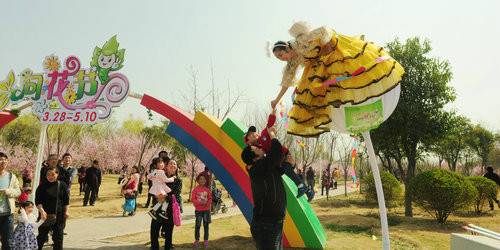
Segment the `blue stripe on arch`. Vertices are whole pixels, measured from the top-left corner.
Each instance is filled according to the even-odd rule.
[[[219,161],[200,143],[180,127],[173,123],[170,123],[166,130],[167,133],[173,137],[193,153],[213,172],[235,201],[248,222],[251,222],[253,211],[253,206],[239,185]]]

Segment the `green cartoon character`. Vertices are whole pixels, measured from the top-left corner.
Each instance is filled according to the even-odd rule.
[[[92,60],[90,64],[91,67],[96,67],[101,84],[106,84],[109,80],[109,75],[110,71],[116,71],[122,68],[124,60],[125,49],[118,49],[119,45],[116,39],[116,34],[104,44],[102,48],[96,47],[94,50]]]

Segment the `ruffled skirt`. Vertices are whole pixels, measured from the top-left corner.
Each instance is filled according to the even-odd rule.
[[[160,194],[166,195],[171,192],[171,189],[164,183],[157,183],[155,181],[149,191],[150,194],[157,196]]]
[[[364,41],[358,38],[335,34],[332,39],[334,49],[330,54],[306,61],[303,73],[298,86],[295,90],[293,106],[289,113],[290,122],[287,133],[299,136],[308,137],[314,137],[330,130],[332,120],[331,115],[334,108],[346,103],[359,104],[371,98],[383,95],[400,84],[404,71],[403,67],[396,61],[390,57],[386,51],[370,42]],[[324,81],[330,81],[339,77],[350,77],[349,79],[343,80],[329,86],[324,85]],[[353,76],[361,68],[365,69],[361,73]]]

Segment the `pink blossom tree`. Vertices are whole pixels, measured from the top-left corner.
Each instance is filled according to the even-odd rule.
[[[36,155],[31,149],[18,145],[16,146],[0,145],[0,152],[3,152],[7,154],[10,162],[9,167],[10,170],[18,174],[20,174],[22,170],[26,168],[31,169],[35,166],[36,159]]]

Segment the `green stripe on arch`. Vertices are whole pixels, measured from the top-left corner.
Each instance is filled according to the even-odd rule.
[[[307,248],[311,248],[316,249],[324,248],[326,244],[326,235],[322,226],[320,222],[307,200],[305,195],[298,199],[296,197],[297,194],[295,184],[289,177],[284,175],[282,178],[286,186],[287,203],[287,209],[295,223],[296,227],[300,229],[299,232],[301,236],[304,241]]]
[[[246,146],[243,139],[247,129],[245,125],[244,125],[240,122],[228,118],[223,124],[221,128],[224,132],[236,142],[242,149]]]

